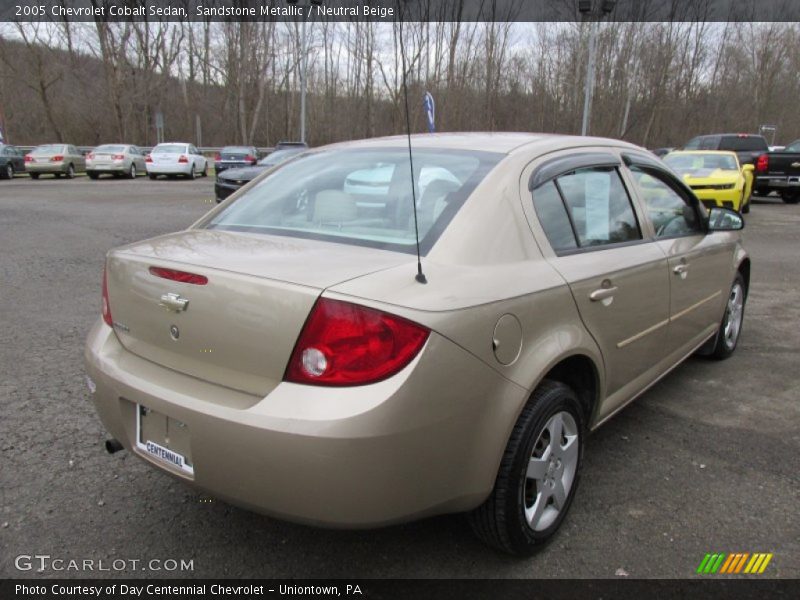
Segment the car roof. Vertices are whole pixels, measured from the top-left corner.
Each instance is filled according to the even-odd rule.
[[[626,142],[611,139],[541,133],[509,132],[456,132],[458,133],[416,134],[411,135],[412,148],[420,148],[457,149],[483,151],[507,154],[540,145],[543,151],[554,150],[565,147],[574,146],[599,145],[615,146],[640,150],[642,149]],[[408,145],[408,137],[404,135],[381,137],[332,144],[322,148],[359,148],[382,147],[402,147]]]

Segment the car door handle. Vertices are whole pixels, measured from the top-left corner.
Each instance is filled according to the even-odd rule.
[[[614,286],[610,287],[605,287],[595,290],[589,294],[590,301],[600,301],[612,297],[618,291],[618,287]]]
[[[677,275],[681,275],[688,272],[689,266],[688,264],[678,264],[680,265],[676,265],[673,269],[673,273]]]

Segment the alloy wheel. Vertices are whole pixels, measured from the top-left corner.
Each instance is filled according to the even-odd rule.
[[[723,328],[724,341],[728,348],[733,348],[736,344],[740,332],[743,319],[744,299],[744,291],[742,286],[738,282],[732,287],[727,306],[725,322]]]
[[[575,478],[579,455],[579,431],[576,421],[570,413],[562,411],[551,416],[534,445],[527,468],[524,492],[525,496],[525,517],[530,527],[535,531],[545,530],[553,523],[564,508]]]

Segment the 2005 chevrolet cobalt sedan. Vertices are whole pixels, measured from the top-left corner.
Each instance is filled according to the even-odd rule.
[[[576,494],[585,437],[693,352],[724,359],[737,348],[751,265],[740,239],[741,216],[722,207],[707,211],[669,167],[639,147],[608,139],[522,134],[445,134],[413,137],[413,176],[405,138],[373,139],[318,148],[258,177],[185,231],[124,246],[108,253],[102,288],[102,314],[89,335],[85,354],[94,402],[102,422],[117,442],[154,466],[230,502],[285,519],[337,527],[377,526],[442,513],[468,511],[473,528],[483,540],[510,553],[527,554],[555,533]],[[346,186],[353,172],[366,182],[372,170],[381,186]],[[417,278],[417,225],[424,278]]]

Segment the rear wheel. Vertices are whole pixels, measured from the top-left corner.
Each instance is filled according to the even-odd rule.
[[[30,173],[30,177],[35,180],[38,180],[40,174],[38,173]]]
[[[207,163],[206,163],[202,172],[202,177],[207,177],[208,175],[208,167]]]
[[[156,180],[158,175],[150,173],[152,174],[149,174],[149,178],[152,180]]]
[[[187,176],[190,180],[194,180],[196,177],[194,163],[192,163],[189,174]]]
[[[87,172],[88,177],[93,180],[97,180],[99,178],[99,174],[95,172]]]
[[[545,380],[535,391],[523,410],[513,430],[501,462],[493,491],[482,505],[469,514],[469,521],[477,536],[488,544],[511,554],[530,555],[552,538],[564,519],[577,489],[579,471],[582,458],[584,425],[581,407],[573,390],[559,382]]]
[[[66,172],[66,176],[69,180],[74,178],[75,174],[74,166],[71,164],[69,164]]]
[[[137,175],[136,167],[132,163],[128,173],[128,177],[131,179],[135,179]]]
[[[5,168],[4,171],[4,177],[7,179],[12,179],[14,176],[14,169],[12,164],[8,163]]]
[[[743,324],[744,310],[746,299],[745,283],[741,274],[737,273],[731,288],[722,322],[718,331],[715,346],[710,355],[717,359],[725,359],[732,355],[736,348]]]
[[[789,204],[797,204],[800,200],[800,193],[794,192],[787,192],[782,195],[783,202]]]

